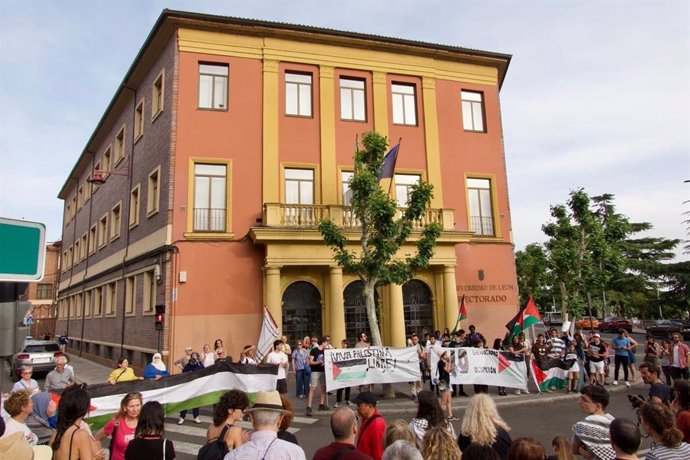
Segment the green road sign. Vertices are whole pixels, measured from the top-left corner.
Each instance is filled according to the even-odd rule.
[[[0,281],[13,281],[34,282],[39,281],[43,278],[45,257],[45,225],[40,223],[16,220],[0,217]]]

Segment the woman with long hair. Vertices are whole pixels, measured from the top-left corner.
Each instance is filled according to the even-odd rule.
[[[90,433],[80,427],[90,408],[90,397],[84,388],[80,386],[73,386],[64,390],[58,404],[58,415],[57,428],[49,443],[53,451],[53,460],[91,460],[95,458],[92,454],[92,446]]]
[[[675,415],[675,425],[683,434],[683,441],[690,444],[690,382],[683,380],[675,380],[673,387],[673,394],[674,396],[670,406]]]
[[[511,440],[509,433],[510,428],[503,419],[499,415],[495,404],[491,397],[484,393],[476,394],[471,398],[462,421],[458,442],[461,452],[472,442],[482,445],[491,446],[499,455],[502,460],[506,459]]]
[[[458,418],[453,415],[452,410],[450,376],[450,372],[452,372],[452,364],[449,355],[447,351],[443,351],[439,359],[437,366],[439,383],[438,384],[438,388],[440,392],[441,406],[446,409],[448,416],[448,420],[458,420]]]
[[[410,430],[406,421],[402,419],[399,419],[387,425],[383,437],[383,447],[384,451],[391,445],[397,441],[402,440],[407,442],[414,447],[415,443],[415,438],[413,434]]]
[[[110,449],[111,453],[111,460],[124,460],[124,455],[128,442],[134,438],[142,406],[142,394],[137,392],[128,394],[121,400],[120,407],[120,411],[102,428],[96,433],[95,438],[98,442],[107,437],[111,437]]]
[[[461,452],[454,440],[447,430],[440,426],[429,428],[425,434],[422,443],[421,453],[424,460],[436,460],[440,459],[447,460],[461,460]]]
[[[564,436],[556,436],[552,441],[552,447],[554,451],[554,455],[549,456],[546,460],[575,460],[572,450],[570,439]]]
[[[145,459],[150,460],[175,460],[175,450],[172,442],[164,438],[164,412],[160,403],[156,401],[149,401],[143,405],[141,411],[135,433],[135,437],[128,443],[125,453],[125,460],[132,460]]]
[[[659,355],[659,360],[661,368],[665,378],[666,384],[670,386],[671,385],[670,366],[671,366],[670,359],[670,340],[663,339]]]
[[[639,410],[640,426],[647,434],[653,438],[654,442],[650,452],[645,455],[645,460],[690,459],[690,444],[683,442],[683,433],[674,426],[674,417],[671,409],[659,403],[644,402]]]
[[[244,415],[244,410],[249,406],[249,402],[245,393],[239,390],[230,390],[223,395],[215,406],[213,418],[213,423],[207,428],[207,443],[218,440],[224,428],[228,426],[224,438],[229,451],[243,444],[242,428],[234,423],[242,420]]]
[[[283,394],[281,394],[280,397],[283,409],[288,412],[284,414],[281,420],[278,428],[277,437],[282,440],[290,442],[294,444],[299,445],[297,438],[294,434],[288,431],[288,427],[289,428],[294,418],[294,407],[291,401]]]
[[[526,438],[518,438],[511,443],[508,454],[508,460],[541,460],[545,458],[545,450],[542,444],[538,441],[532,438]]]
[[[426,390],[421,390],[417,396],[417,403],[418,407],[417,414],[410,422],[408,426],[410,430],[415,436],[416,446],[421,449],[423,437],[427,430],[436,426],[441,426],[447,429],[454,439],[456,435],[453,426],[448,420],[444,418],[443,410],[440,405],[438,399],[433,392]]]

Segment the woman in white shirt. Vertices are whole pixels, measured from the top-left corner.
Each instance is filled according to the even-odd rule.
[[[21,379],[13,385],[11,392],[15,392],[19,391],[30,390],[32,395],[40,391],[36,380],[32,379],[32,367],[28,366],[22,366],[20,371],[21,375]]]
[[[32,432],[24,422],[28,416],[33,410],[33,403],[30,390],[23,390],[11,394],[9,398],[5,401],[4,407],[6,412],[12,417],[6,421],[6,428],[3,437],[7,436],[13,433],[22,432],[27,442],[33,446],[38,444],[38,436]]]

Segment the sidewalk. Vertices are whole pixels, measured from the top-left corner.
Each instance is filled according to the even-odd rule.
[[[529,381],[530,394],[515,395],[511,389],[507,389],[508,396],[498,396],[496,387],[489,387],[489,394],[499,407],[504,407],[531,404],[535,402],[542,404],[564,399],[577,399],[579,394],[569,394],[561,390],[550,393],[537,393],[533,381]],[[417,409],[416,403],[410,399],[409,386],[406,382],[393,384],[396,395],[396,399],[383,399],[381,385],[374,385],[374,393],[380,398],[377,407],[383,414],[406,414],[415,413]],[[70,355],[71,363],[74,367],[77,381],[89,384],[104,383],[112,370],[108,367],[93,362],[86,359]],[[292,371],[288,376],[288,391],[287,395],[293,404],[297,415],[304,415],[306,408],[306,399],[295,398],[295,381]],[[327,411],[318,411],[318,393],[314,398],[312,405],[314,417],[329,417],[333,412],[337,394],[333,390],[333,394],[328,396],[327,405],[331,408]],[[466,397],[454,397],[452,400],[454,408],[461,409],[466,408],[470,398]],[[624,385],[610,385],[605,388],[611,393],[623,392],[628,388]],[[640,378],[635,382],[631,384],[631,389],[643,386]],[[464,385],[465,391],[472,396],[472,385]],[[351,399],[354,399],[358,392],[357,388],[351,388]],[[424,385],[424,389],[429,389],[428,382]]]

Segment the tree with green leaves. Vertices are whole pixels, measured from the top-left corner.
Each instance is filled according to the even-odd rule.
[[[611,279],[623,272],[624,268],[621,252],[618,245],[627,233],[628,223],[625,217],[616,213],[612,203],[613,195],[604,195],[592,198],[582,188],[571,192],[567,203],[551,206],[551,221],[542,226],[542,230],[549,238],[545,244],[548,254],[549,270],[556,288],[560,295],[562,313],[581,316],[585,309],[587,292],[603,294]]]
[[[416,244],[416,254],[403,260],[397,253],[412,235],[414,224],[425,214],[433,194],[433,185],[421,182],[413,186],[407,206],[399,211],[395,201],[381,188],[379,177],[382,171],[387,144],[386,138],[374,132],[364,133],[361,149],[357,149],[354,160],[354,173],[348,184],[352,193],[352,209],[360,225],[359,245],[348,239],[343,230],[330,220],[321,221],[318,227],[326,244],[332,248],[335,262],[345,270],[358,275],[364,285],[363,293],[373,345],[383,346],[374,294],[377,287],[392,283],[402,284],[409,280],[420,270],[427,268],[434,253],[434,247],[443,227],[437,223],[430,223],[424,226]]]
[[[518,285],[520,294],[520,305],[524,305],[527,303],[529,296],[532,296],[536,304],[542,307],[549,303],[550,293],[550,284],[549,275],[547,271],[547,256],[543,246],[537,243],[531,243],[526,246],[524,250],[516,252],[515,256]]]

